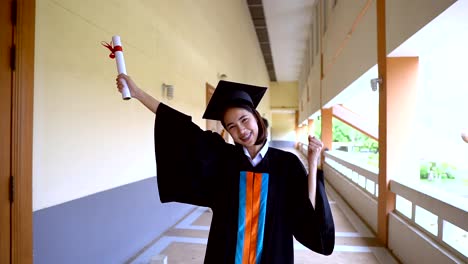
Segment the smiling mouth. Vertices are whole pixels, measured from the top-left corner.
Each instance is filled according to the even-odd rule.
[[[252,136],[252,132],[251,132],[245,136],[241,137],[240,139],[245,142],[249,141]]]

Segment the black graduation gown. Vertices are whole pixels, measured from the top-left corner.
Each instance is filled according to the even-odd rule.
[[[306,247],[320,254],[329,255],[333,252],[335,238],[334,223],[325,191],[323,173],[319,169],[317,177],[316,205],[314,210],[308,196],[308,185],[306,169],[294,154],[270,147],[262,161],[254,168],[240,147],[225,143],[219,135],[210,131],[203,131],[191,121],[191,117],[181,113],[161,103],[157,111],[154,131],[157,168],[157,180],[161,202],[178,202],[210,207],[213,213],[204,263],[235,263],[239,221],[240,187],[240,175],[242,171],[257,173],[266,173],[268,177],[268,191],[266,201],[266,216],[264,222],[263,248],[260,258],[260,263],[277,264],[293,263],[293,236]]]

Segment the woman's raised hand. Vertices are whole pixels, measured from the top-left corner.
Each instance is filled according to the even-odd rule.
[[[324,146],[322,142],[318,139],[312,136],[309,136],[308,139],[308,160],[309,164],[315,163],[317,165],[320,158],[323,147]]]
[[[154,113],[156,113],[160,103],[159,101],[138,87],[135,83],[128,75],[124,74],[119,74],[116,79],[116,84],[119,92],[122,93],[122,90],[124,86],[122,80],[125,80],[129,89],[131,96],[139,101],[146,107],[151,111]]]
[[[119,74],[116,79],[116,84],[119,92],[122,93],[122,90],[124,86],[122,80],[125,80],[127,84],[129,90],[132,97],[133,98],[137,98],[138,100],[141,96],[141,91],[140,89],[131,78],[131,77],[125,74]]]

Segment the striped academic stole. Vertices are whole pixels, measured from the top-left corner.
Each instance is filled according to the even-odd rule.
[[[240,175],[239,212],[238,217],[238,231],[235,264],[256,264],[260,263],[262,254],[267,201],[269,173],[258,173],[242,171]]]

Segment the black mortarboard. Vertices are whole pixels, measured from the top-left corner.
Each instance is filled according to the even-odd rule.
[[[245,84],[232,82],[221,80],[218,84],[210,100],[203,116],[204,119],[222,120],[224,112],[227,107],[241,105],[246,105],[250,106],[254,109],[257,107],[265,92],[267,88]]]

